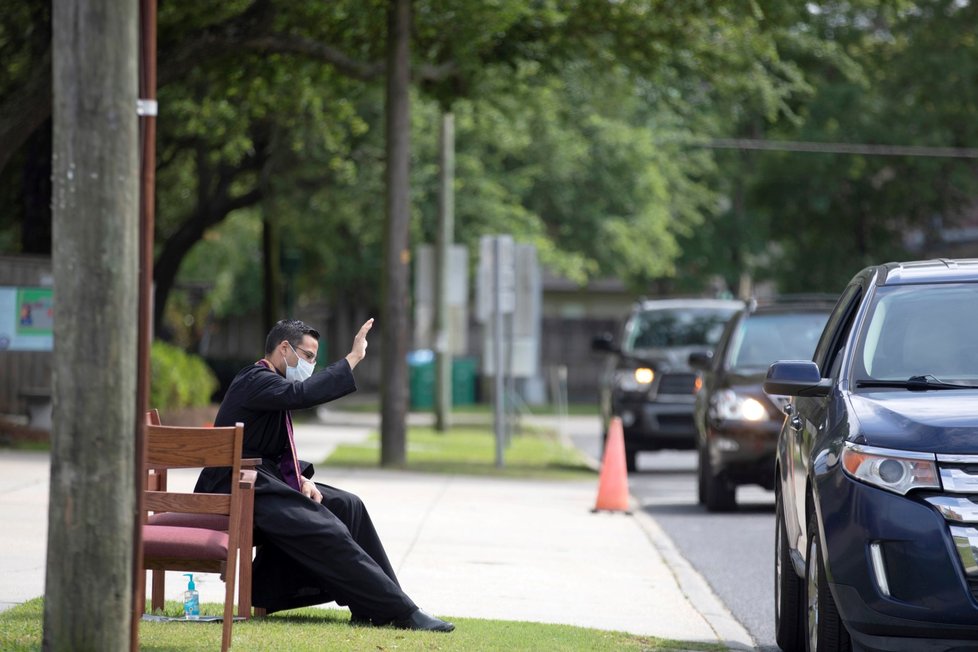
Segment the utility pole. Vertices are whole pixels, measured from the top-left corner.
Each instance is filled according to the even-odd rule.
[[[452,403],[452,352],[449,341],[449,317],[448,300],[450,284],[449,263],[451,246],[454,241],[454,179],[455,157],[454,114],[446,109],[441,116],[439,168],[439,226],[437,235],[435,315],[436,389],[435,400],[436,430],[444,433],[450,426]]]
[[[136,430],[138,274],[137,3],[108,0],[61,0],[53,4],[53,131],[52,178],[54,309],[53,417],[43,644],[43,650],[121,650],[131,647],[135,494],[134,434]]]

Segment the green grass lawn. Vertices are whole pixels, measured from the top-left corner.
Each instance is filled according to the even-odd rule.
[[[353,627],[348,624],[349,613],[341,610],[309,608],[278,613],[263,619],[235,622],[233,629],[233,649],[251,652],[305,652],[329,650],[380,651],[396,650],[400,652],[426,651],[463,652],[486,650],[528,651],[577,650],[597,651],[638,650],[722,650],[719,645],[678,642],[624,633],[569,626],[511,621],[449,618],[458,628],[452,633],[411,632],[385,627]],[[139,624],[140,650],[181,651],[216,650],[220,648],[221,626],[219,622],[144,622]],[[35,651],[41,649],[43,604],[41,597],[0,613],[0,650],[7,652]],[[221,605],[207,604],[201,606],[204,614],[221,614]],[[168,602],[166,612],[171,615],[180,615],[181,604]]]
[[[441,433],[427,427],[412,427],[407,430],[406,470],[423,472],[562,479],[593,479],[595,473],[576,449],[562,444],[555,434],[546,430],[523,428],[522,433],[511,437],[509,445],[504,448],[504,464],[502,468],[496,468],[496,440],[492,428],[484,426],[458,426]],[[377,468],[379,462],[380,452],[379,436],[375,434],[362,444],[345,444],[338,446],[324,464],[330,466]]]
[[[336,411],[346,411],[360,413],[380,413],[380,404],[375,400],[358,400],[355,395],[341,400],[335,404]],[[466,405],[456,405],[452,407],[452,414],[476,415],[483,414],[488,418],[492,418],[494,407],[492,403],[477,403]],[[567,406],[567,414],[574,416],[599,416],[597,401],[586,403],[572,403]],[[557,408],[554,404],[533,405],[527,408],[530,414],[536,416],[554,416],[558,414]],[[415,413],[433,413],[435,408],[419,408],[409,410]]]

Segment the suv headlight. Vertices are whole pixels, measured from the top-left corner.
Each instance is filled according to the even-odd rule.
[[[768,411],[764,405],[755,398],[738,395],[734,390],[726,389],[718,392],[714,395],[712,407],[713,414],[717,420],[731,420],[756,422],[769,419]]]
[[[934,454],[872,447],[846,442],[842,452],[842,462],[844,471],[852,477],[884,489],[903,495],[913,489],[924,488],[941,488]]]
[[[648,389],[654,379],[655,373],[651,368],[643,367],[632,370],[620,370],[615,372],[615,382],[616,386],[625,391],[633,392],[644,391]]]

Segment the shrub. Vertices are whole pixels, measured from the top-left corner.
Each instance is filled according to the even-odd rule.
[[[192,407],[209,406],[212,395],[219,385],[214,373],[200,357],[161,341],[154,341],[151,350],[151,370],[150,405],[162,411]]]

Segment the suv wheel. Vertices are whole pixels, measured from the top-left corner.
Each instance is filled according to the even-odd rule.
[[[724,512],[733,510],[736,506],[736,487],[721,475],[714,473],[708,452],[704,452],[701,458],[701,467],[703,471],[704,500],[707,510],[711,512]]]
[[[626,467],[627,472],[635,472],[637,468],[637,459],[639,451],[631,448],[626,445],[625,449]]]
[[[698,504],[703,505],[706,503],[706,474],[707,456],[704,449],[700,447],[698,452],[697,479],[697,494]]]
[[[803,633],[803,588],[801,580],[795,571],[788,551],[782,499],[779,491],[776,502],[775,547],[775,630],[777,643],[784,652],[803,652],[805,648]]]
[[[811,514],[808,533],[809,551],[806,569],[806,597],[807,605],[806,620],[807,632],[807,652],[851,652],[851,643],[848,633],[839,615],[826,579],[824,563],[815,516]]]

